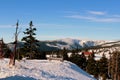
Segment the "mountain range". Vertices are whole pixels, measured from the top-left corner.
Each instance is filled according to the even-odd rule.
[[[49,41],[51,40],[47,41],[40,41],[38,42],[40,46],[39,49],[42,51],[47,51],[62,50],[64,48],[69,49],[67,50],[78,49],[85,48],[95,46],[104,44],[109,42],[111,41],[98,40],[100,41],[96,40],[84,40],[76,39],[67,38],[63,39],[53,40]],[[7,46],[9,46],[12,50],[14,46],[12,42],[7,44],[9,45]],[[24,42],[18,42],[18,47],[22,47],[24,44]]]

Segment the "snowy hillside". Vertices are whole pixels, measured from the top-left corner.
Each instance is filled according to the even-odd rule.
[[[9,68],[8,63],[8,59],[3,59],[5,60],[0,60],[0,80],[96,80],[87,73],[74,64],[70,62],[66,61],[62,62],[56,61],[38,60],[27,60],[26,62],[22,61],[18,62],[17,60],[16,63],[16,67],[12,68]]]

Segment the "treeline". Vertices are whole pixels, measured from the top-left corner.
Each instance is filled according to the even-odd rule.
[[[92,55],[91,53],[90,55],[86,57],[84,54],[85,53],[79,54],[77,53],[79,52],[73,52],[71,56],[67,58],[69,59],[66,59],[76,64],[81,68],[87,72],[92,75],[97,79],[100,79],[101,77],[101,80],[111,79],[114,80],[120,80],[120,52],[118,51],[116,51],[112,53],[108,53],[110,54],[110,58],[108,58],[110,59],[106,58],[105,54],[102,55],[101,59],[97,60],[95,60],[95,54],[98,54],[93,52],[92,51]]]

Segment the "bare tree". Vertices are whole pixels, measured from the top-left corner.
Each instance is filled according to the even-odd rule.
[[[15,37],[14,45],[14,49],[12,53],[10,55],[10,60],[9,65],[14,66],[15,65],[15,61],[17,52],[17,47],[18,35],[18,27],[19,25],[17,20],[16,26]]]

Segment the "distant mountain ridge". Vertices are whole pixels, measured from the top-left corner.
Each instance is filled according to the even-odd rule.
[[[39,49],[42,51],[49,51],[60,50],[64,48],[69,49],[70,50],[79,48],[80,49],[81,48],[95,46],[103,44],[108,42],[110,41],[105,41],[101,40],[97,41],[99,40],[94,41],[96,40],[84,40],[76,39],[67,38],[63,39],[56,40],[46,41],[40,41],[38,42],[40,45]],[[25,44],[23,42],[18,42],[18,47],[21,47]],[[9,43],[8,45],[12,50],[14,46],[12,43]]]
[[[85,40],[73,39],[68,38],[64,39],[61,39],[53,41],[48,42],[50,43],[45,44],[50,47],[57,47],[55,48],[61,49],[65,48],[71,50],[71,49],[75,49],[79,48],[80,49],[81,48],[94,46],[106,43],[108,41],[97,41],[89,40]]]

